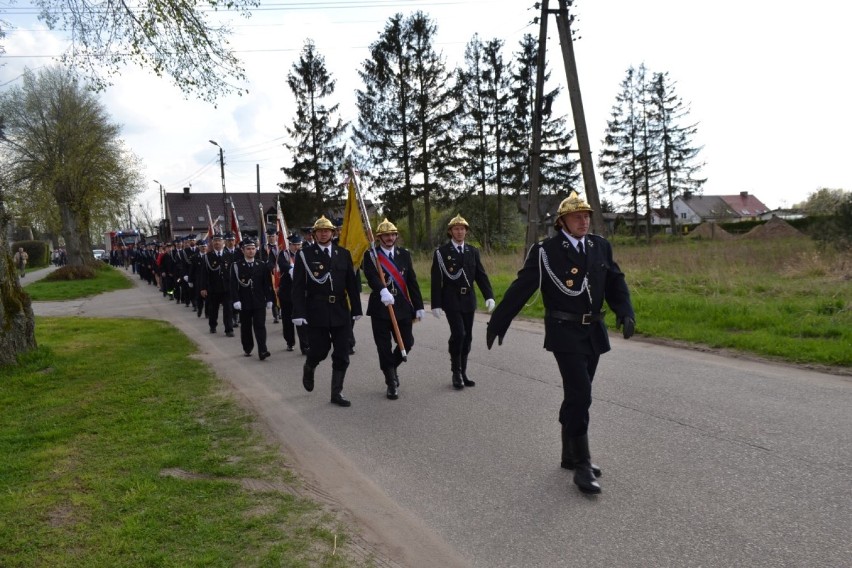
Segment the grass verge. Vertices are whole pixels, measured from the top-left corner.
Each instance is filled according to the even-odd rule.
[[[122,289],[130,288],[134,285],[126,276],[116,269],[105,264],[101,263],[96,265],[95,278],[87,279],[52,281],[48,279],[43,279],[27,285],[23,288],[30,296],[33,301],[61,301],[93,296],[105,292]]]
[[[336,567],[355,565],[333,550],[346,542],[337,521],[312,502],[295,495],[296,480],[279,453],[254,430],[251,415],[239,407],[204,365],[190,356],[196,350],[187,338],[166,323],[146,320],[63,318],[39,318],[36,326],[40,349],[22,358],[20,365],[4,368],[0,388],[0,453],[3,457],[0,480],[0,567],[56,566],[119,567],[129,566],[221,567],[248,566]]]

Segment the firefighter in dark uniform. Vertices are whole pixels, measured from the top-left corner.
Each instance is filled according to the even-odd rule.
[[[280,306],[284,337],[287,351],[293,351],[296,341],[297,334],[301,355],[306,355],[308,348],[307,326],[294,326],[292,319],[293,304],[292,295],[292,279],[296,257],[301,247],[302,239],[299,235],[294,233],[287,238],[288,248],[279,254],[277,260],[280,273],[279,287],[277,292]]]
[[[477,307],[477,298],[473,286],[474,282],[485,298],[488,311],[493,310],[495,303],[489,279],[482,265],[479,250],[464,241],[470,225],[458,214],[448,224],[449,241],[435,250],[431,270],[431,304],[433,316],[440,318],[445,312],[450,328],[448,347],[451,361],[452,385],[456,390],[475,386],[475,382],[466,375],[468,356],[471,349],[474,314]]]
[[[234,309],[240,312],[241,341],[245,357],[250,356],[256,339],[260,361],[264,360],[270,356],[266,342],[267,336],[265,322],[267,310],[271,309],[274,297],[272,287],[271,273],[268,263],[257,258],[257,243],[251,238],[247,238],[242,241],[243,257],[233,263],[230,278],[230,289]]]
[[[226,337],[234,337],[232,322],[233,318],[232,304],[229,298],[229,279],[231,263],[231,257],[223,252],[223,239],[221,233],[213,236],[213,249],[205,255],[203,267],[201,271],[200,287],[199,294],[205,299],[210,331],[211,334],[216,333],[220,304],[222,308],[223,321]]]
[[[231,232],[226,232],[224,235],[225,245],[224,243],[223,255],[225,255],[228,260],[229,265],[234,263],[242,257],[242,250],[237,246],[235,235]],[[239,328],[239,310],[235,310],[231,309],[232,325],[233,328]]]
[[[297,255],[294,266],[292,295],[293,305],[292,320],[295,326],[307,326],[310,347],[303,370],[303,385],[308,392],[313,391],[315,367],[331,353],[332,363],[331,402],[343,407],[351,406],[351,402],[342,395],[343,383],[349,363],[349,336],[351,328],[350,319],[360,319],[362,312],[358,287],[350,252],[331,241],[336,227],[323,215],[313,225],[315,243],[302,248]]]
[[[422,320],[424,313],[424,307],[411,256],[409,251],[396,245],[398,234],[397,227],[386,218],[376,227],[375,236],[380,246],[374,248],[365,255],[362,269],[371,290],[367,311],[367,315],[371,317],[372,331],[378,354],[380,367],[383,373],[387,390],[387,398],[393,400],[399,399],[399,379],[397,370],[403,359],[399,344],[393,350],[391,340],[396,341],[388,307],[393,306],[394,314],[406,352],[410,352],[414,343],[412,329],[414,319]],[[384,276],[384,285],[380,279],[377,264],[381,265]]]
[[[588,439],[589,411],[592,400],[592,384],[600,355],[611,349],[604,320],[604,300],[616,315],[617,327],[622,328],[625,340],[634,334],[635,318],[625,277],[613,259],[611,244],[601,236],[589,233],[592,208],[573,191],[559,206],[556,222],[558,234],[531,247],[524,264],[490,319],[486,339],[489,350],[497,337],[500,344],[511,322],[540,285],[545,311],[545,331],[544,348],[553,353],[563,380],[564,399],[559,412],[562,434],[562,467],[574,470],[574,483],[585,493],[599,493],[601,489],[597,479],[601,474],[600,468],[591,463]]]
[[[205,309],[206,303],[205,298],[201,297],[200,290],[201,274],[205,267],[204,262],[208,251],[207,246],[207,242],[205,239],[197,240],[197,252],[192,258],[192,264],[190,270],[188,285],[194,298],[196,313],[199,318],[207,314]]]

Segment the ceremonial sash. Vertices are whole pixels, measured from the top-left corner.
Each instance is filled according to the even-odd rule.
[[[404,279],[393,261],[387,257],[383,250],[381,253],[376,255],[381,266],[394,282],[399,290],[401,290],[405,298],[412,307],[413,309],[413,304],[409,296],[409,293]]]

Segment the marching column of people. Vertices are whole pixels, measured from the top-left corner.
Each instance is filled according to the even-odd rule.
[[[470,225],[458,214],[447,225],[448,240],[433,251],[430,276],[431,308],[436,319],[446,315],[452,388],[458,390],[477,385],[468,375],[468,359],[471,349],[478,287],[490,315],[485,342],[490,351],[496,339],[500,345],[510,325],[532,295],[539,289],[545,309],[544,349],[553,353],[563,384],[563,399],[558,413],[562,442],[561,467],[573,471],[573,481],[583,493],[600,493],[601,468],[591,461],[588,436],[593,382],[601,354],[611,350],[604,318],[604,302],[615,313],[617,326],[626,340],[634,334],[635,318],[626,279],[614,259],[608,240],[589,232],[593,210],[575,191],[559,205],[555,223],[557,234],[532,246],[516,277],[498,306],[478,249],[467,241]],[[300,352],[306,357],[302,370],[302,385],[310,393],[314,389],[316,367],[331,355],[330,402],[345,408],[352,404],[342,393],[352,351],[352,324],[362,317],[359,277],[350,252],[334,240],[336,225],[320,215],[303,240],[296,232],[286,237],[287,249],[278,251],[274,231],[268,234],[268,248],[260,251],[252,238],[246,238],[237,249],[232,234],[215,234],[209,244],[193,235],[159,246],[150,243],[133,251],[134,270],[170,300],[182,303],[207,317],[210,333],[217,333],[220,305],[225,335],[231,338],[239,325],[243,354],[250,357],[256,344],[260,361],[271,356],[267,343],[266,313],[278,304],[273,317],[280,316],[286,351],[293,351],[298,338]],[[369,287],[367,311],[388,400],[398,400],[400,393],[399,367],[414,347],[413,323],[422,320],[426,311],[410,251],[398,245],[398,228],[386,218],[375,228],[375,240],[359,265]]]

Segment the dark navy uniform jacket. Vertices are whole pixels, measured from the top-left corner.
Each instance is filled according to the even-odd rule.
[[[267,303],[274,301],[274,296],[271,278],[271,274],[268,263],[256,257],[249,267],[247,259],[243,258],[233,263],[230,273],[231,302],[240,301],[242,310],[265,309]]]
[[[215,251],[210,251],[204,255],[200,272],[200,290],[206,290],[210,294],[220,294],[227,293],[229,288],[229,278],[231,263],[231,259],[229,255],[223,252],[220,258]]]
[[[405,248],[393,247],[393,263],[408,289],[410,303],[405,297],[402,290],[398,288],[391,277],[385,272],[385,282],[395,301],[393,307],[397,320],[412,319],[416,316],[416,311],[424,309],[422,297],[410,253]],[[389,309],[381,302],[380,292],[383,287],[381,283],[374,259],[372,250],[368,250],[364,257],[362,268],[363,272],[372,291],[369,298],[367,316],[390,320]],[[376,254],[385,256],[378,246],[375,250]]]
[[[292,290],[293,309],[292,319],[306,319],[309,327],[331,327],[351,324],[351,317],[363,315],[358,284],[353,266],[351,255],[348,250],[335,244],[331,244],[332,254],[330,259],[318,244],[310,244],[299,251],[295,259]]]
[[[629,316],[635,318],[625,277],[613,259],[611,244],[601,236],[590,234],[585,237],[587,254],[580,254],[561,231],[557,235],[534,245],[530,250],[523,266],[492,315],[488,325],[491,332],[500,338],[505,334],[513,318],[517,315],[540,285],[542,298],[545,309],[545,349],[554,352],[593,353],[600,354],[609,351],[610,345],[604,321],[600,315],[605,301],[619,318]],[[562,315],[567,313],[578,317],[584,314],[594,314],[598,320],[584,325],[581,321],[570,321]]]
[[[435,250],[431,270],[431,309],[440,308],[446,311],[466,312],[475,312],[477,307],[477,298],[473,288],[475,282],[486,299],[493,298],[493,293],[489,279],[482,266],[479,250],[468,244],[464,243],[464,255],[460,254],[451,240]]]

